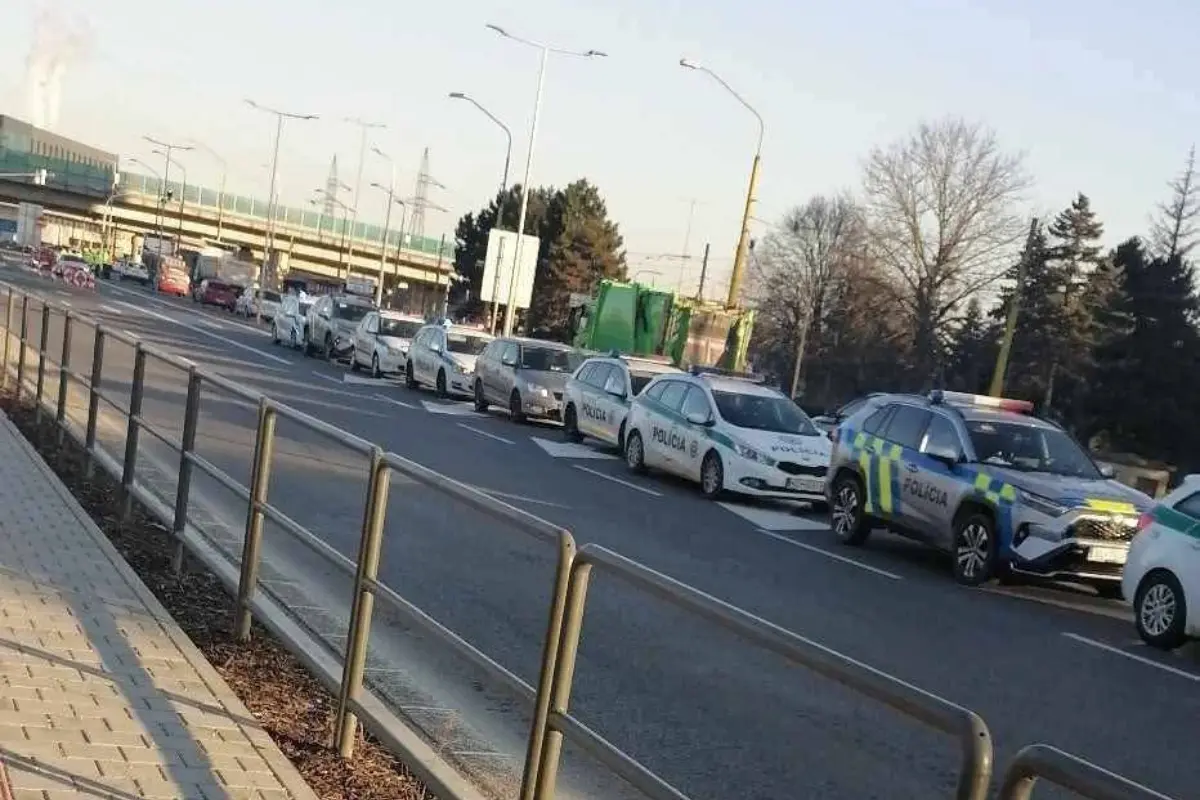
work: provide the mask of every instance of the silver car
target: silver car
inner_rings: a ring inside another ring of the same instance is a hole
[[[480,355],[475,365],[474,394],[476,411],[484,412],[494,404],[508,409],[514,420],[523,421],[528,418],[559,419],[564,386],[584,358],[574,348],[560,343],[516,337],[507,337],[493,340]]]
[[[1122,571],[1140,513],[1152,506],[1149,496],[1110,479],[1111,472],[1100,469],[1073,438],[1054,423],[1032,416],[1032,403],[937,390],[926,399],[893,394],[883,403],[869,403],[841,423],[832,435],[834,450],[826,482],[833,531],[845,544],[862,545],[875,527],[884,527],[952,554],[955,580],[966,585],[978,585],[1009,572],[1075,580],[1093,585],[1101,594],[1118,596]]]

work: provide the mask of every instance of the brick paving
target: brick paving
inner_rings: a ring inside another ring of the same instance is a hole
[[[13,800],[57,800],[61,798],[240,798],[316,800],[316,796],[215,671],[209,665],[7,417],[0,413],[0,752]],[[0,800],[6,800],[6,789],[0,784]]]

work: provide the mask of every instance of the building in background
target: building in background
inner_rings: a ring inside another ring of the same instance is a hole
[[[118,170],[118,156],[34,126],[16,118],[0,115],[0,174],[28,174],[44,168],[50,175],[46,182],[46,186],[98,196],[107,196],[113,186],[114,177]]]

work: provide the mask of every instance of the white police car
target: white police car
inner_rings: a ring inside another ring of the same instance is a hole
[[[713,499],[727,491],[759,497],[800,500],[824,507],[824,483],[831,453],[831,443],[800,408],[784,394],[748,377],[707,368],[693,368],[689,373],[658,375],[633,401],[626,425],[624,453],[627,466],[635,472],[654,467],[699,482],[703,493]]]
[[[569,442],[580,442],[586,435],[620,448],[624,447],[625,423],[634,397],[642,391],[654,377],[664,374],[683,374],[666,360],[615,355],[590,358],[583,362],[565,385],[561,406],[565,437]]]
[[[481,329],[450,324],[442,323],[426,325],[419,330],[408,347],[405,369],[406,386],[412,390],[421,385],[433,385],[440,396],[456,395],[469,397],[472,393],[474,368],[477,357],[493,338]]]

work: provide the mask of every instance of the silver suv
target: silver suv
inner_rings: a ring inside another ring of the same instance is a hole
[[[1072,437],[1053,423],[1033,416],[1030,402],[938,391],[925,398],[895,395],[882,404],[868,403],[833,431],[834,450],[826,483],[833,531],[845,544],[862,545],[874,527],[883,527],[951,553],[956,581],[976,586],[1010,571],[1054,578],[1069,578],[1092,584],[1102,594],[1119,596],[1121,574],[1140,513],[1152,506],[1149,496],[1111,480]]]

